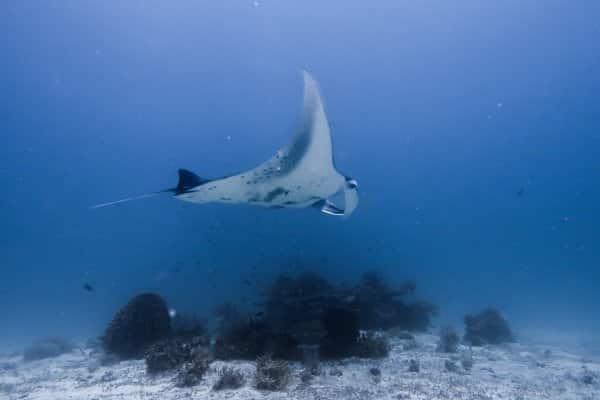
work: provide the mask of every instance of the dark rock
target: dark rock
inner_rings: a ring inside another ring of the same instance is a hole
[[[52,337],[43,339],[32,344],[25,349],[23,356],[24,361],[31,361],[56,357],[69,352],[73,350],[74,346],[69,340],[59,337]]]
[[[340,377],[343,376],[343,371],[337,368],[333,368],[329,371],[329,375],[332,376]]]
[[[418,361],[419,360],[411,359],[409,362],[409,366],[408,371],[411,372],[418,373],[420,370],[420,365]]]
[[[464,320],[466,328],[464,337],[464,341],[474,346],[481,346],[487,344],[499,344],[514,341],[514,336],[507,322],[497,310],[490,308],[477,314],[465,316]]]
[[[146,293],[134,297],[117,313],[107,328],[102,339],[102,344],[105,351],[118,355],[121,359],[129,359],[142,357],[146,349],[153,343],[170,335],[170,319],[166,303],[158,294]]]

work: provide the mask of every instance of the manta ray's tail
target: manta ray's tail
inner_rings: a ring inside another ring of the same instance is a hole
[[[97,204],[89,207],[91,209],[95,209],[110,206],[119,204],[135,200],[156,196],[162,193],[166,192],[167,191],[162,191],[158,192],[148,193],[132,197],[130,197],[114,201]]]
[[[126,198],[114,201],[97,204],[89,207],[91,209],[95,209],[119,204],[127,202],[155,196],[165,193],[174,193],[175,195],[184,193],[195,187],[208,182],[208,180],[203,179],[191,171],[184,169],[179,169],[178,172],[179,179],[176,187],[171,188],[159,191]]]

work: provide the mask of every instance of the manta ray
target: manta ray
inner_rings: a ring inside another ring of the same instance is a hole
[[[330,128],[327,119],[317,83],[308,72],[303,71],[304,87],[303,106],[300,127],[287,144],[276,152],[274,156],[251,170],[217,179],[204,179],[187,169],[179,169],[177,186],[161,191],[101,204],[91,207],[97,208],[169,192],[177,199],[194,203],[206,203],[217,202],[231,204],[247,204],[268,208],[303,208],[314,207],[326,214],[346,217],[352,214],[358,204],[358,185],[356,180],[339,172],[335,166]],[[334,203],[333,198],[341,197],[343,193],[343,207]]]

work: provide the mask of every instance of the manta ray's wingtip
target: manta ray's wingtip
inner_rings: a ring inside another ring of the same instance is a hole
[[[316,80],[312,74],[307,70],[303,68],[301,71],[301,72],[305,86],[314,85],[316,86],[317,83]]]

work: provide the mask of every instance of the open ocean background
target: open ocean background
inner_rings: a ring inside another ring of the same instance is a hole
[[[59,335],[82,339],[100,335],[113,313],[135,293],[157,291],[178,311],[209,315],[218,303],[253,299],[280,271],[316,270],[335,281],[354,282],[364,270],[378,270],[389,282],[417,281],[417,296],[437,303],[441,312],[436,324],[462,326],[462,315],[494,304],[506,315],[521,340],[560,340],[598,350],[600,292],[600,2],[594,1],[338,1],[130,1],[86,2],[4,1],[0,7],[0,349],[10,351],[42,336]],[[358,179],[362,203],[352,217],[344,221],[312,211],[272,211],[244,206],[186,204],[165,196],[90,211],[90,205],[174,186],[178,167],[188,168],[207,178],[248,169],[268,158],[289,139],[299,121],[303,67],[319,80],[334,138],[336,162],[341,171]],[[85,282],[95,287],[92,293],[82,290]]]

